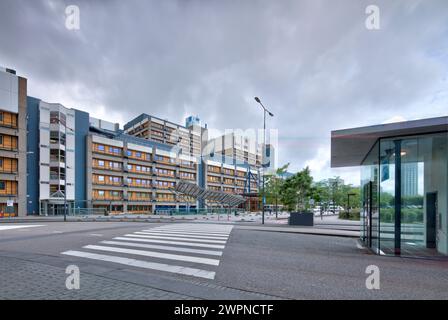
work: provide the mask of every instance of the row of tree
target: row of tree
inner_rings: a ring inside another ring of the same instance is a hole
[[[326,210],[332,205],[348,208],[348,197],[350,197],[350,208],[359,208],[360,204],[360,189],[351,185],[345,185],[342,180],[338,177],[331,179],[314,182],[308,167],[300,171],[295,174],[285,178],[285,174],[287,171],[289,164],[287,164],[282,167],[278,168],[275,173],[265,176],[265,188],[264,193],[266,200],[266,204],[277,205],[283,205],[284,209],[289,211],[300,210],[307,210],[316,205],[320,205]]]

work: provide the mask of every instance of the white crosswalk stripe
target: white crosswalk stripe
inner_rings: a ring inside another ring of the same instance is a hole
[[[0,231],[7,230],[21,229],[26,228],[41,227],[46,225],[28,225],[18,224],[14,224],[10,223],[12,224],[8,224],[2,225],[0,227]]]
[[[186,238],[203,239],[220,240],[224,240],[224,241],[228,239],[228,236],[210,236],[194,235],[190,235],[175,233],[177,234],[170,233],[164,232],[166,233],[160,232],[155,232],[144,231],[140,232],[136,232],[136,234],[151,235],[159,235],[159,236],[164,234],[170,236],[181,236]]]
[[[127,253],[131,254],[138,255],[153,257],[166,259],[183,261],[200,263],[204,264],[215,265],[219,265],[219,260],[215,259],[202,258],[190,256],[170,254],[163,253],[152,251],[148,251],[132,249],[120,248],[104,246],[92,245],[87,245],[82,248],[88,249],[99,250],[111,252]]]
[[[147,232],[163,234],[175,234],[190,235],[194,235],[220,237],[224,237],[228,238],[229,234],[229,233],[218,234],[212,233],[195,232],[177,231],[172,231],[158,230],[144,229],[146,230],[142,230],[142,232]]]
[[[179,245],[193,247],[199,247],[210,248],[219,249],[223,249],[226,247],[223,245],[206,244],[198,243],[192,243],[180,241],[159,240],[151,239],[134,238],[120,237],[116,237],[113,239],[118,240],[135,241],[142,242],[157,243],[162,244]]]
[[[87,252],[75,251],[70,250],[63,253],[63,254],[73,256],[88,258],[98,260],[111,262],[137,267],[155,270],[175,273],[210,279],[214,279],[215,275],[215,272],[192,268],[158,263],[150,262],[139,260],[107,255],[97,254]]]
[[[114,263],[145,269],[172,273],[208,279],[215,279],[216,269],[220,263],[220,258],[231,233],[233,226],[227,225],[204,224],[200,226],[186,223],[187,224],[166,225],[149,229],[142,230],[116,237],[109,241],[107,240],[101,241],[97,244],[90,244],[85,246],[80,250],[70,250],[60,253],[68,256]]]
[[[101,241],[101,243],[106,244],[116,245],[123,246],[144,248],[155,249],[159,249],[167,251],[173,251],[182,252],[195,253],[209,255],[222,256],[222,251],[207,250],[199,249],[195,249],[185,248],[170,246],[164,246],[147,244],[135,243],[123,241]]]
[[[194,242],[213,243],[221,244],[225,244],[227,242],[224,240],[209,240],[197,239],[193,239],[182,237],[165,236],[161,236],[143,235],[136,232],[137,233],[131,234],[127,234],[124,236],[128,237],[132,237],[145,238],[154,239],[173,240],[181,240]]]

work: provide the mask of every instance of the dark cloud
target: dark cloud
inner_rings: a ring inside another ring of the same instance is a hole
[[[268,126],[279,130],[280,162],[291,162],[293,170],[309,164],[317,177],[345,172],[329,170],[329,133],[334,129],[379,123],[396,116],[410,119],[446,115],[448,60],[448,8],[445,0],[411,1],[374,1],[381,11],[381,30],[370,31],[365,28],[365,9],[372,1],[291,0],[287,1],[250,0],[246,1],[74,1],[0,0],[0,64],[13,68],[29,79],[29,93],[45,100],[56,101],[103,116],[108,120],[126,120],[144,111],[180,123],[187,114],[197,114],[211,127],[222,129],[231,128],[260,128],[263,114],[252,98],[259,95],[276,116],[268,121]],[[81,12],[81,30],[71,32],[65,28],[65,6],[77,4]]]

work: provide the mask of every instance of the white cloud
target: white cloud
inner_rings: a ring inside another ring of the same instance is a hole
[[[268,119],[267,126],[279,130],[279,165],[290,161],[292,170],[299,170],[307,164],[314,167],[315,177],[325,177],[341,171],[349,179],[358,176],[353,169],[329,170],[330,130],[382,123],[386,119],[390,121],[447,115],[448,98],[447,80],[448,70],[448,29],[445,0],[418,0],[376,1],[381,11],[381,30],[370,31],[365,28],[365,8],[371,1],[329,0],[302,1],[294,0],[277,2],[266,0],[241,2],[227,1],[117,1],[77,1],[81,12],[81,30],[73,33],[64,27],[64,8],[70,2],[53,0],[50,7],[46,2],[19,0],[0,2],[0,38],[3,44],[0,54],[1,64],[14,69],[29,79],[29,93],[46,101],[51,100],[88,111],[111,122],[123,122],[143,112],[182,123],[186,114],[198,115],[210,127],[222,130],[232,128],[261,128],[262,114],[252,97],[259,95],[276,117]]]

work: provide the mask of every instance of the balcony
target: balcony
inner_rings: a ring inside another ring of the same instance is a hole
[[[175,178],[175,174],[173,173],[174,174],[169,174],[157,173],[156,171],[155,175],[158,177],[162,177],[173,178],[173,179]]]
[[[97,195],[93,197],[92,196],[92,200],[105,201],[120,201],[124,198],[121,196],[106,196],[108,195],[102,196]]]
[[[94,165],[91,167],[94,169],[100,170],[117,171],[122,171],[122,167],[117,168],[117,167],[104,166]]]
[[[152,197],[151,196],[147,197],[143,197],[133,196],[128,198],[128,201],[137,201],[146,202],[150,202],[152,201]]]
[[[175,159],[167,160],[169,159],[155,159],[155,162],[158,163],[168,165],[175,166],[176,164],[176,163]]]
[[[175,202],[177,201],[173,198],[161,198],[157,197],[156,200],[156,202]]]
[[[196,177],[184,176],[181,175],[179,178],[183,180],[185,180],[196,181]]]
[[[182,162],[180,163],[180,167],[182,167],[191,169],[195,169],[195,164],[193,163],[189,164],[191,163],[187,163]]]
[[[12,151],[16,151],[18,150],[17,146],[16,146],[0,145],[0,150]]]

